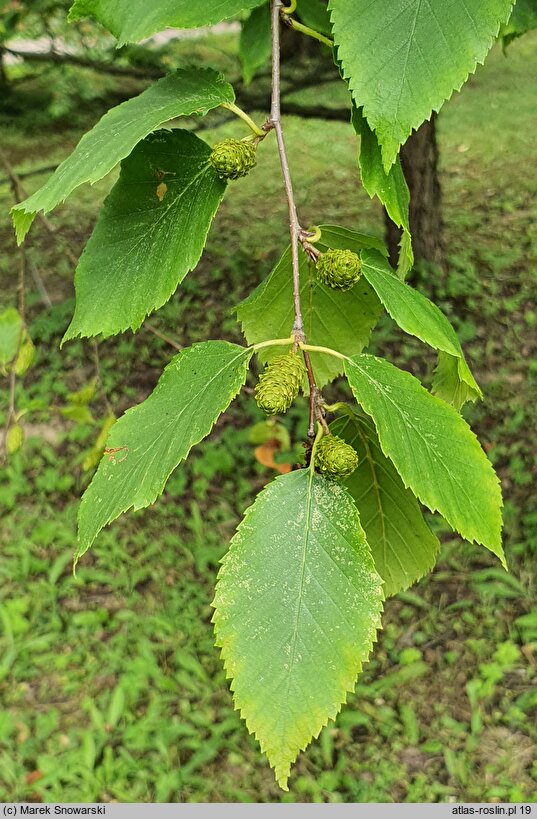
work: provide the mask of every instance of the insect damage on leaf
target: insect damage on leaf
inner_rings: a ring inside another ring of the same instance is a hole
[[[157,186],[156,191],[156,195],[160,202],[162,202],[165,196],[168,189],[168,187],[166,183],[162,182]]]
[[[237,708],[267,755],[281,787],[286,790],[291,765],[297,755],[340,710],[372,648],[380,622],[383,596],[381,579],[376,572],[354,503],[344,488],[305,468],[277,478],[262,491],[238,528],[220,570],[213,604],[215,629]]]

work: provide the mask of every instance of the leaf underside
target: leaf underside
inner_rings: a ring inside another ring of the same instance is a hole
[[[359,458],[358,468],[344,483],[356,504],[377,571],[384,582],[384,594],[389,597],[410,586],[430,571],[435,565],[440,545],[438,539],[429,528],[424,519],[417,498],[404,485],[393,464],[382,452],[374,426],[369,417],[341,417],[331,424],[331,432],[346,441],[357,451]]]
[[[343,292],[332,289],[316,281],[313,268],[302,251],[300,257],[300,277],[304,328],[309,344],[328,347],[349,355],[359,353],[368,343],[371,331],[376,324],[382,309],[379,300],[368,283],[362,279],[350,290]],[[284,338],[290,336],[294,321],[291,253],[289,247],[272,272],[235,310],[248,343],[253,344],[271,338]],[[365,247],[385,248],[378,239],[336,226],[321,226],[322,238],[315,246],[323,252],[328,248],[346,248],[359,252]],[[341,360],[325,354],[312,353],[311,358],[317,386],[322,387],[343,372]],[[264,349],[259,353],[260,361],[267,362],[283,351],[280,347]]]
[[[325,35],[331,36],[331,29],[330,18],[325,0],[300,0],[296,13],[303,23],[312,28],[316,31]]]
[[[464,357],[456,357],[440,349],[438,359],[433,378],[432,387],[432,393],[446,402],[452,405],[459,411],[467,401],[473,402],[482,397],[482,393],[473,378]]]
[[[141,40],[167,28],[193,28],[212,25],[237,14],[241,11],[251,9],[265,0],[113,0],[75,0],[69,15],[71,20],[92,16],[112,32],[119,41],[118,45]]]
[[[386,361],[371,355],[360,355],[348,360],[345,365],[347,378],[357,401],[374,422],[383,452],[394,464],[404,483],[432,511],[438,511],[454,529],[467,539],[481,544],[497,555],[505,567],[505,558],[501,543],[501,510],[502,502],[500,484],[474,433],[455,409],[429,393],[414,377]]]
[[[111,457],[104,456],[92,481],[83,496],[78,515],[78,544],[75,560],[79,559],[90,547],[101,529],[130,508],[137,510],[152,504],[161,493],[170,474],[188,455],[190,449],[208,435],[217,418],[229,405],[244,383],[252,351],[224,341],[209,341],[194,345],[175,356],[164,371],[153,393],[142,403],[126,412],[113,426],[107,441],[107,449],[114,452]]]
[[[446,317],[437,306],[417,290],[401,281],[394,273],[386,259],[375,250],[363,250],[362,255],[362,273],[372,286],[389,314],[404,331],[418,338],[455,362],[454,370],[451,374],[458,382],[459,386],[458,390],[450,392],[448,385],[441,381],[442,370],[440,375],[436,374],[433,384],[433,393],[460,409],[462,398],[474,401],[478,398],[482,398],[482,394],[467,365],[457,334]]]
[[[248,86],[259,68],[263,66],[270,58],[272,45],[271,32],[271,18],[270,7],[267,3],[254,9],[242,26],[239,44],[239,55],[242,65],[244,83]]]
[[[513,40],[527,32],[537,28],[537,3],[533,0],[516,0],[515,6],[507,24],[502,29],[501,34],[505,45],[507,45]]]
[[[211,147],[189,131],[179,130],[152,133],[122,162],[120,178],[105,201],[94,230],[80,259],[75,276],[76,304],[74,316],[63,341],[79,336],[112,335],[128,329],[137,330],[147,315],[167,301],[188,272],[195,267],[201,255],[211,223],[227,187],[208,162]]]
[[[352,499],[340,485],[304,469],[277,478],[263,490],[246,514],[223,561],[216,588],[214,621],[217,639],[234,694],[235,705],[267,755],[281,787],[286,788],[291,764],[298,754],[339,711],[370,652],[380,621],[382,606],[381,585]]]
[[[410,193],[404,175],[399,156],[387,173],[383,167],[381,148],[375,133],[371,129],[361,110],[353,104],[351,121],[356,132],[360,137],[360,146],[359,163],[362,183],[364,188],[371,198],[377,196],[387,212],[389,217],[403,232],[402,244],[398,267],[398,271],[403,280],[411,269],[414,261],[411,238],[409,215]]]
[[[395,160],[400,147],[412,132],[449,98],[454,90],[459,90],[468,77],[484,59],[498,34],[500,27],[508,18],[513,4],[512,0],[465,0],[461,2],[442,0],[385,0],[379,3],[368,0],[330,0],[331,20],[337,52],[357,106],[362,106],[370,127],[375,131],[382,150],[384,167],[387,172]]]
[[[224,102],[231,103],[234,99],[233,89],[219,74],[211,69],[181,69],[161,79],[137,96],[108,111],[91,131],[84,135],[70,156],[60,164],[54,173],[38,191],[11,210],[19,244],[23,241],[38,211],[49,212],[68,197],[70,193],[83,183],[93,183],[103,178],[123,159],[128,156],[138,143],[163,123],[176,117],[195,114],[202,115]]]

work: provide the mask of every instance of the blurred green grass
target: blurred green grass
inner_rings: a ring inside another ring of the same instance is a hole
[[[80,465],[96,434],[96,426],[68,424],[47,408],[24,417],[31,439],[0,476],[0,702],[0,799],[43,801],[536,801],[537,785],[535,556],[537,552],[536,460],[537,311],[535,307],[537,246],[537,145],[535,138],[536,36],[514,42],[506,59],[496,47],[484,67],[445,107],[439,121],[449,272],[441,289],[441,305],[456,326],[485,395],[485,402],[466,411],[502,478],[506,505],[506,548],[512,573],[506,575],[487,552],[461,542],[433,520],[444,542],[437,570],[413,589],[388,602],[379,646],[342,714],[298,760],[286,795],[275,786],[270,769],[235,713],[213,639],[210,604],[218,565],[241,514],[271,474],[255,461],[247,427],[261,417],[247,392],[170,480],[163,498],[151,509],[126,516],[103,533],[73,580],[70,561],[75,539],[77,499],[88,480]],[[266,275],[286,242],[286,213],[273,144],[262,144],[258,171],[229,191],[198,269],[151,322],[184,344],[209,337],[241,338],[230,309]],[[19,389],[18,406],[57,407],[94,375],[92,347],[79,342],[57,349],[72,310],[72,271],[60,243],[81,249],[111,179],[80,190],[52,218],[62,237],[58,246],[40,227],[34,228],[27,256],[40,269],[55,306],[46,311],[33,289],[27,300],[38,361]],[[286,120],[290,157],[303,223],[334,222],[382,235],[381,211],[357,186],[356,141],[346,124],[331,124],[327,157],[327,131],[321,122]],[[100,344],[102,380],[117,413],[148,395],[171,352],[164,342],[143,330]],[[24,170],[61,160],[88,122],[36,131],[14,120],[1,124],[3,147],[17,168]],[[371,347],[429,380],[435,358],[384,320]],[[5,303],[14,301],[17,255],[7,217],[11,192],[0,185],[1,293]],[[300,402],[285,421],[295,438],[305,434],[305,404]],[[240,123],[206,131],[207,140],[242,132]],[[105,405],[99,399],[91,406],[96,418],[104,417]],[[43,181],[34,176],[25,183],[30,192]]]

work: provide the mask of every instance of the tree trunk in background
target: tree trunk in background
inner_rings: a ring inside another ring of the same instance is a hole
[[[410,224],[415,260],[435,263],[442,271],[446,268],[443,243],[443,226],[441,202],[441,190],[438,173],[438,162],[439,156],[436,135],[436,122],[437,116],[434,112],[430,120],[423,123],[417,131],[413,133],[401,150],[401,160],[403,169],[410,192]],[[398,248],[401,232],[386,215],[386,238],[392,264],[397,264]]]
[[[3,60],[4,52],[3,48],[0,45],[0,95],[4,96],[9,88],[9,82],[6,73]]]

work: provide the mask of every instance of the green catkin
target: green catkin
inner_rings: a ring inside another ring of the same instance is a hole
[[[214,145],[209,161],[220,178],[226,180],[231,180],[238,179],[247,175],[256,165],[256,147],[251,143],[233,139],[227,139]]]
[[[320,256],[316,264],[316,278],[322,283],[334,289],[345,290],[349,289],[357,283],[361,276],[361,260],[359,255],[350,250],[328,249],[325,253]]]
[[[278,356],[271,361],[260,376],[255,391],[255,398],[258,406],[269,415],[285,413],[289,408],[297,396],[305,374],[305,368],[301,358],[298,354],[291,352],[284,355]]]
[[[343,480],[348,477],[354,472],[358,465],[358,456],[354,448],[338,437],[333,435],[325,435],[318,443],[315,452],[315,465],[321,474],[328,478],[336,480]]]

